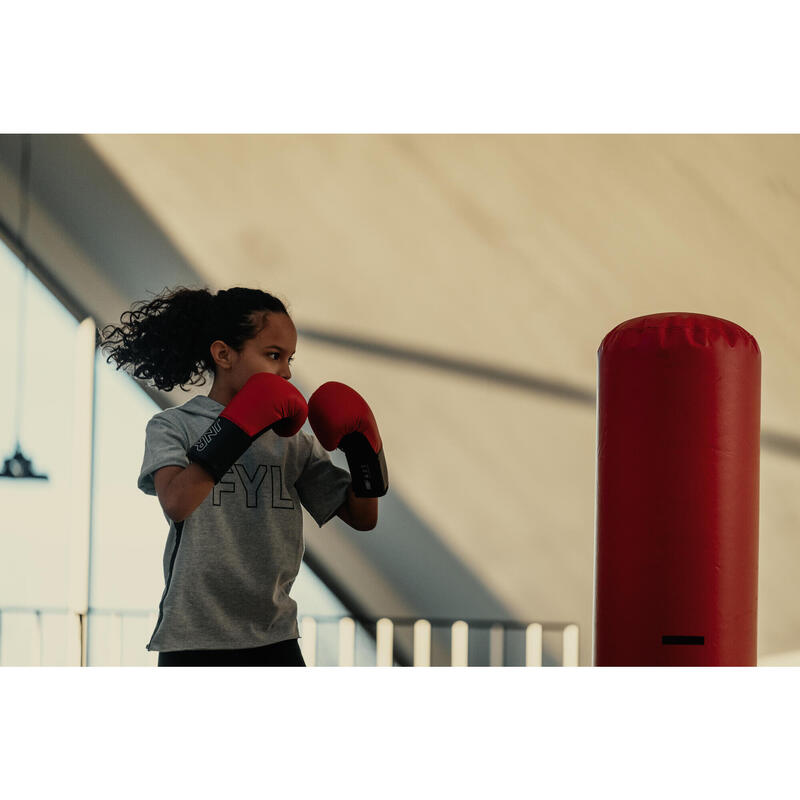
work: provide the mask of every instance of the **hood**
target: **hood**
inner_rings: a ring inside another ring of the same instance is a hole
[[[199,395],[192,398],[179,407],[182,412],[193,415],[204,417],[210,420],[216,419],[225,407],[218,402],[211,399],[207,396],[203,395]]]

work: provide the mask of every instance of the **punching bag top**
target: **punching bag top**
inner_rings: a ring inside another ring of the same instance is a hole
[[[678,348],[698,348],[721,347],[749,349],[760,355],[760,350],[755,338],[742,327],[728,320],[698,313],[672,312],[642,316],[628,320],[616,326],[603,339],[598,349],[598,356],[615,351],[636,349],[647,350],[662,350]]]

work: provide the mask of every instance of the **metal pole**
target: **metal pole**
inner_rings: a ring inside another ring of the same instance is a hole
[[[74,400],[73,423],[72,511],[70,520],[69,575],[68,607],[71,613],[79,619],[81,638],[78,654],[72,653],[71,662],[86,666],[88,662],[88,645],[89,574],[91,534],[92,444],[93,440],[95,343],[96,327],[93,319],[88,317],[79,324],[76,332],[75,349]]]

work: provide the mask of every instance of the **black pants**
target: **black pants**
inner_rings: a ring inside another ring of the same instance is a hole
[[[305,663],[297,639],[292,639],[261,647],[229,650],[192,650],[160,652],[158,658],[158,666],[276,666],[280,667],[289,666],[305,667]]]

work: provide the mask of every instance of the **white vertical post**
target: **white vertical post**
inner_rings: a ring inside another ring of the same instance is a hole
[[[454,667],[468,666],[468,624],[464,621],[459,620],[453,623],[451,630],[451,665]]]
[[[118,613],[111,614],[111,632],[110,639],[112,659],[116,657],[117,665],[122,667],[123,656],[122,621],[122,615]]]
[[[579,627],[575,624],[570,624],[563,629],[562,636],[562,666],[573,666],[577,667],[579,664]]]
[[[303,658],[307,666],[312,667],[316,665],[316,643],[317,631],[316,620],[312,617],[307,616],[302,618],[301,625],[301,641],[300,641]]]
[[[504,660],[504,631],[503,624],[493,624],[490,630],[490,666],[495,667],[499,667],[503,666]]]
[[[92,468],[92,446],[95,350],[96,327],[93,319],[88,317],[79,324],[76,332],[74,356],[74,391],[71,487],[70,495],[72,503],[70,518],[68,607],[73,616],[80,620],[80,614],[88,622],[90,541]],[[72,651],[70,663],[85,666],[87,624],[82,630],[82,646]]]
[[[431,624],[426,620],[418,620],[414,625],[413,633],[414,637],[413,652],[413,663],[415,667],[430,667],[431,637]]]
[[[32,652],[31,662],[35,666],[42,666],[43,660],[43,631],[41,610],[37,609],[34,611],[35,621]]]
[[[154,632],[157,622],[159,616],[155,613],[150,613],[147,618],[148,622],[149,634],[150,636]],[[154,651],[147,651],[147,659],[150,665],[157,666],[158,662],[158,652]]]
[[[532,623],[527,626],[526,631],[526,666],[533,667],[542,667],[543,629],[541,623]]]
[[[80,627],[80,640],[81,644],[80,657],[80,666],[88,666],[88,643],[89,621],[88,608],[86,612],[79,615]]]
[[[353,618],[345,617],[340,620],[339,627],[339,667],[350,667],[354,666],[355,647],[355,624]]]
[[[393,624],[389,618],[383,618],[377,621],[376,636],[376,663],[379,667],[384,666],[389,667],[393,666]]]

